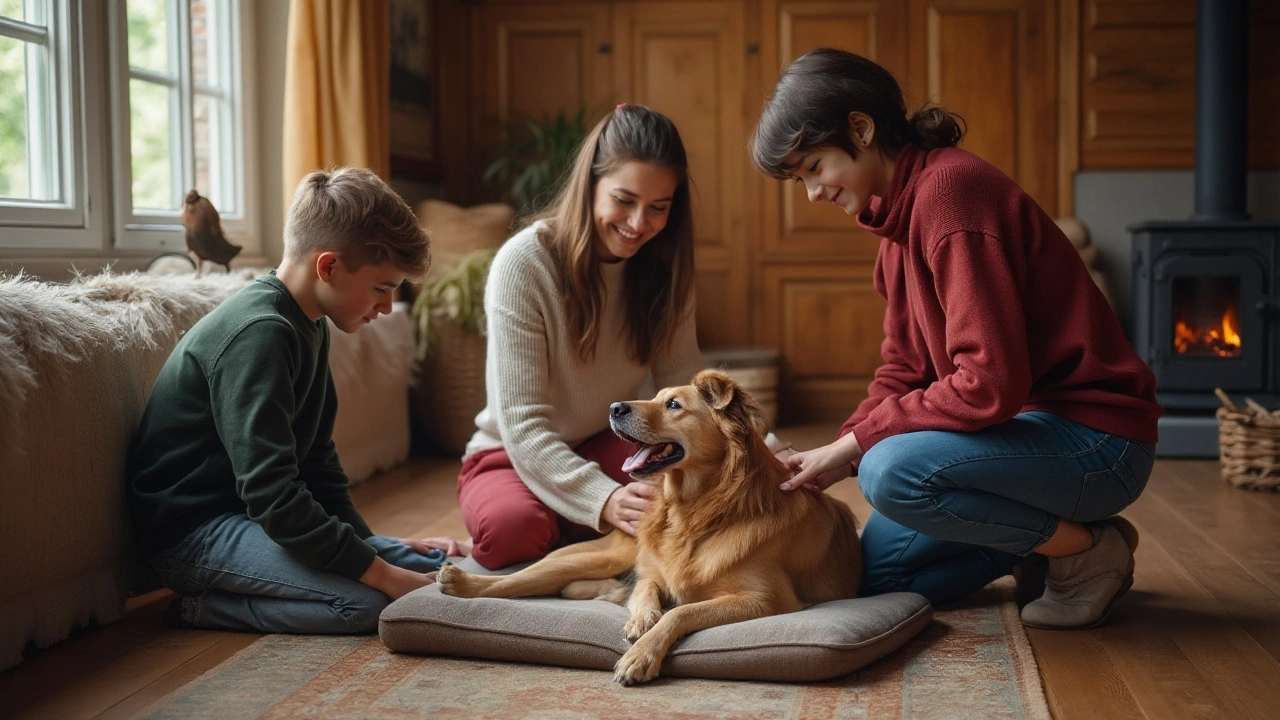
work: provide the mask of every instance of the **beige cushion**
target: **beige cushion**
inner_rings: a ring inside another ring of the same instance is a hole
[[[809,682],[845,675],[887,655],[916,635],[932,618],[932,608],[924,597],[913,593],[892,593],[878,596],[822,603],[795,613],[711,628],[692,634],[674,646],[661,670],[661,675],[724,679]],[[380,617],[380,638],[392,651],[522,662],[609,670],[629,647],[623,632],[629,611],[613,603],[549,598],[501,599],[461,599],[445,595],[434,585],[413,592],[392,603]],[[479,566],[464,560],[463,568],[474,571]]]
[[[515,211],[511,206],[500,203],[491,203],[465,208],[440,200],[429,199],[416,204],[414,211],[419,221],[430,233],[433,262],[431,274],[436,275],[457,264],[460,259],[471,252],[482,249],[496,249],[508,238]]]

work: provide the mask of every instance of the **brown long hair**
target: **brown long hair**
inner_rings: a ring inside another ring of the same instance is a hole
[[[802,55],[787,68],[767,101],[750,141],[752,161],[761,172],[779,179],[789,179],[795,166],[787,161],[793,154],[824,145],[834,145],[856,158],[858,152],[849,136],[849,113],[856,111],[866,113],[874,121],[877,145],[889,157],[894,157],[903,146],[912,144],[928,149],[956,146],[966,129],[962,118],[939,107],[925,107],[908,116],[900,86],[891,73],[873,61],[846,51],[820,48]]]
[[[546,221],[538,238],[552,256],[567,303],[567,320],[578,341],[577,352],[584,361],[593,358],[599,338],[604,303],[602,278],[593,217],[594,193],[598,180],[627,161],[640,161],[668,168],[675,174],[677,183],[665,228],[626,262],[623,287],[629,356],[643,366],[668,347],[692,306],[694,265],[692,208],[687,156],[680,136],[670,118],[645,106],[620,105],[593,128],[580,147],[559,194],[546,211],[536,218]]]

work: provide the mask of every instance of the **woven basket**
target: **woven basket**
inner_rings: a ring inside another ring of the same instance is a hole
[[[1245,399],[1246,407],[1236,406],[1226,393],[1219,388],[1215,392],[1224,405],[1215,412],[1218,423],[1221,472],[1222,478],[1237,487],[1260,490],[1280,490],[1280,410],[1270,411],[1251,399]]]
[[[437,311],[433,316],[432,329],[436,336],[431,353],[422,361],[417,382],[411,393],[413,414],[428,440],[443,453],[461,457],[467,443],[476,431],[475,418],[486,405],[485,370],[486,340],[466,330]]]

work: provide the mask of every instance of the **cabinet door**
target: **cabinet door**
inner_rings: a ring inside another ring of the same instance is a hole
[[[1058,213],[1058,133],[1057,0],[910,0],[908,96],[919,103],[932,101],[964,117],[969,129],[960,146],[986,159],[1019,183],[1052,217]]]
[[[880,361],[884,304],[872,285],[873,265],[880,239],[858,227],[855,220],[829,204],[809,204],[803,185],[764,178],[760,213],[763,231],[754,273],[760,292],[754,297],[757,343],[781,350],[780,413],[786,422],[846,419],[865,395],[867,385]],[[877,61],[903,82],[906,74],[906,8],[899,0],[796,2],[782,1],[765,8],[765,60],[761,68],[764,96],[771,92],[782,70],[801,54],[821,46],[850,51]],[[752,110],[751,125],[759,118],[758,104]]]
[[[477,183],[487,159],[483,154],[514,122],[526,117],[537,119],[563,111],[571,117],[581,109],[586,109],[588,123],[593,123],[607,109],[612,70],[609,41],[611,9],[609,3],[581,2],[488,2],[474,6],[472,20],[472,120],[473,176]]]
[[[688,155],[694,191],[699,340],[705,348],[746,344],[748,339],[749,313],[747,274],[749,246],[744,191],[748,162],[744,148],[747,129],[743,114],[746,46],[741,1],[694,0],[677,2],[631,2],[614,4],[614,100],[647,105],[669,116],[679,129]]]

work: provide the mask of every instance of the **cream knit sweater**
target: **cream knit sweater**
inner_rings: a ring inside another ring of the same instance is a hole
[[[574,452],[573,447],[608,427],[608,406],[617,401],[636,399],[651,369],[656,388],[687,384],[705,364],[697,344],[692,308],[666,354],[655,359],[650,369],[628,358],[622,295],[624,262],[602,264],[605,304],[596,352],[591,362],[582,362],[576,351],[576,340],[568,325],[565,299],[551,258],[538,240],[535,226],[523,230],[506,242],[495,256],[487,282],[485,298],[488,326],[486,375],[487,406],[476,418],[477,431],[466,448],[467,454],[500,446],[506,450],[517,473],[542,502],[568,520],[604,531],[609,528],[600,516],[608,498],[618,486],[595,462],[588,462]]]

